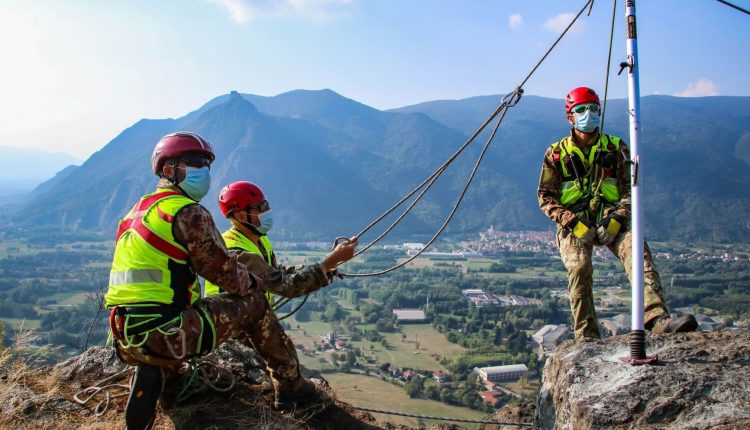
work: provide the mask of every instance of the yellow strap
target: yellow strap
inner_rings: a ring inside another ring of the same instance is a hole
[[[619,232],[621,228],[621,224],[615,219],[611,218],[607,227],[607,231],[612,234],[615,235]]]
[[[576,237],[580,238],[584,236],[589,229],[590,228],[583,223],[584,222],[578,221],[574,227],[573,229],[573,233]]]

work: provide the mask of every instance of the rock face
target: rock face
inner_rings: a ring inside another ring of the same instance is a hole
[[[544,368],[542,386],[537,403],[536,424],[541,429],[739,429],[750,429],[750,330],[738,330],[710,333],[691,333],[647,336],[647,355],[658,355],[658,365],[630,366],[617,358],[629,355],[628,336],[620,336],[602,340],[567,341],[559,346]]]
[[[220,369],[224,377],[214,380],[211,387],[200,384],[190,390],[192,394],[180,400],[180,393],[191,374],[184,369],[174,370],[160,399],[154,426],[154,430],[201,430],[210,428],[217,430],[251,429],[268,430],[412,430],[407,427],[378,422],[368,413],[359,410],[339,399],[318,372],[300,368],[303,376],[310,379],[328,400],[322,404],[288,413],[280,413],[272,408],[273,390],[262,361],[253,349],[240,342],[231,341],[223,344],[202,362],[205,369]],[[118,361],[113,348],[93,347],[85,352],[53,367],[45,366],[29,366],[24,358],[0,351],[0,429],[28,430],[33,429],[58,430],[79,429],[86,430],[122,428],[128,383],[132,370]],[[432,429],[463,429],[459,426],[436,425]],[[227,385],[227,374],[234,382],[231,388]],[[94,384],[101,389],[84,391]],[[81,402],[75,400],[76,394]]]

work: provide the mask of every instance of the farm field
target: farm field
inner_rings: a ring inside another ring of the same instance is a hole
[[[367,376],[341,373],[328,373],[323,375],[335,391],[338,398],[355,406],[411,413],[423,415],[442,416],[472,419],[482,419],[486,417],[485,413],[471,409],[449,405],[437,401],[420,399],[411,399],[402,388],[376,378]],[[378,420],[415,427],[419,426],[416,418],[404,417],[375,413],[374,415]],[[440,421],[424,420],[424,424],[428,426],[440,423]],[[476,425],[461,423],[464,428],[476,429]]]

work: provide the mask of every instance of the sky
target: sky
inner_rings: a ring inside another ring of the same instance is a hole
[[[141,118],[181,117],[214,97],[232,91],[270,96],[296,89],[329,89],[380,110],[439,99],[455,99],[510,92],[520,83],[586,1],[560,0],[141,0],[118,1],[50,0],[22,1],[0,0],[0,145],[67,153],[83,160]],[[713,0],[640,0],[637,4],[641,96],[659,94],[691,97],[721,95],[750,96],[747,74],[750,69],[750,17]],[[613,0],[597,0],[590,16],[584,15],[525,86],[525,93],[562,99],[571,88],[585,84],[603,92]],[[612,67],[625,59],[624,0],[617,1]],[[627,97],[627,78],[610,73],[610,98]],[[735,4],[750,10],[750,0],[733,0]]]

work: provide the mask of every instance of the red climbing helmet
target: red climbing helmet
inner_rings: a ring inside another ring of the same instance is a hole
[[[261,204],[267,201],[263,192],[257,185],[247,181],[237,181],[226,186],[220,191],[219,198],[219,206],[222,213],[226,218],[233,210],[242,209]]]
[[[161,171],[166,159],[178,158],[187,154],[197,154],[206,157],[211,163],[216,158],[212,146],[204,139],[196,134],[188,132],[176,132],[167,135],[161,138],[155,147],[152,156],[152,166],[154,173],[158,175]]]
[[[565,104],[566,114],[569,114],[574,107],[581,104],[592,103],[600,105],[600,100],[598,96],[593,89],[586,87],[578,87],[569,92],[569,93],[566,97]]]

